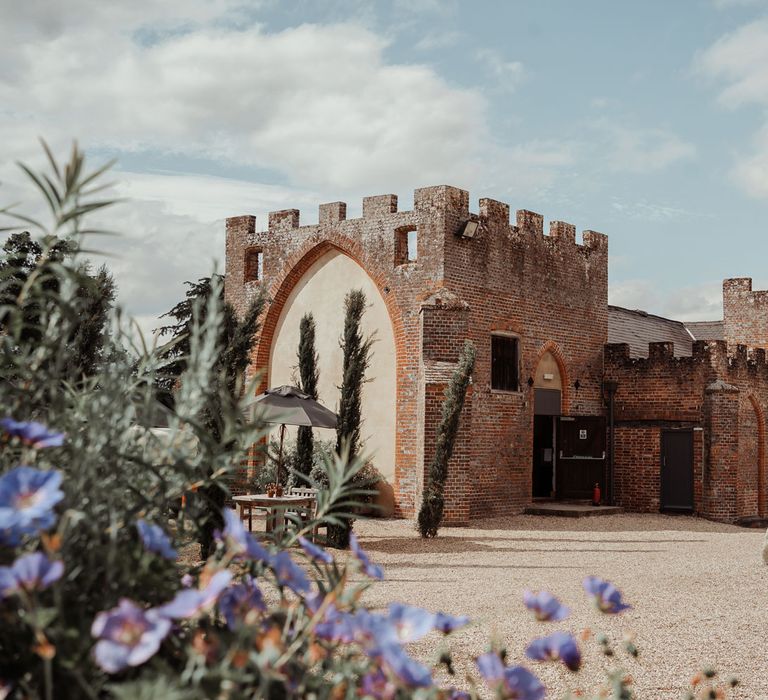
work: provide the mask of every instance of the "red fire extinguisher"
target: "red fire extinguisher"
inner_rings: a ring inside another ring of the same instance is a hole
[[[601,492],[600,488],[599,483],[595,483],[593,491],[593,495],[592,504],[594,506],[599,506],[601,501]]]

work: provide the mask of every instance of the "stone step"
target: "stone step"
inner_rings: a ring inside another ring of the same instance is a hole
[[[619,514],[623,512],[623,508],[616,506],[593,506],[589,504],[556,502],[533,503],[524,510],[524,514],[535,515],[569,517],[576,518]]]

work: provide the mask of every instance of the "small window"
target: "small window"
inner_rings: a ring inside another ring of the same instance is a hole
[[[244,274],[244,282],[259,281],[263,279],[263,250],[255,248],[246,249],[245,255]]]
[[[519,391],[519,371],[518,367],[519,361],[519,342],[517,338],[507,336],[495,335],[492,338],[491,386],[492,390],[508,391]]]
[[[418,256],[417,247],[417,231],[416,227],[409,226],[400,228],[395,231],[395,264],[400,265],[416,261]]]

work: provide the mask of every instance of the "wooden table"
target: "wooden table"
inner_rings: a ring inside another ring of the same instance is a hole
[[[266,528],[267,532],[271,532],[277,529],[283,523],[286,510],[293,510],[312,509],[316,500],[314,496],[285,495],[281,496],[269,496],[265,494],[250,494],[233,497],[234,502],[238,505],[241,521],[247,511],[249,526],[249,531],[252,531],[252,512],[253,508],[267,511]]]

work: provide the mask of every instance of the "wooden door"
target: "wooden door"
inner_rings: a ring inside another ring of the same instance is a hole
[[[606,425],[605,418],[601,416],[565,416],[559,418],[557,429],[558,456],[556,474],[556,494],[558,499],[573,499],[578,500],[591,499],[596,482],[605,494],[604,471],[605,467]]]
[[[661,488],[660,501],[662,510],[685,511],[693,511],[694,507],[693,460],[693,432],[689,430],[669,430],[661,432],[661,477],[660,482]]]

